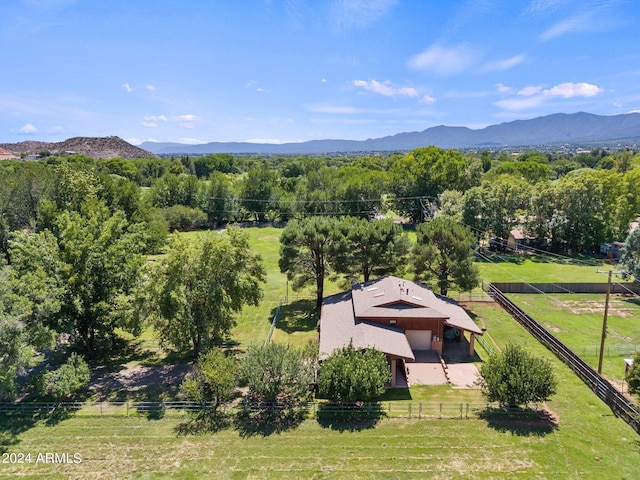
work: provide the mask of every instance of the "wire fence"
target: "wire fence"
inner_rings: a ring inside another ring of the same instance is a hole
[[[9,415],[40,416],[64,415],[110,417],[184,415],[189,413],[214,412],[229,417],[240,414],[268,413],[274,415],[293,408],[292,404],[272,403],[243,403],[217,406],[212,403],[198,403],[182,401],[164,402],[126,402],[0,402],[0,419]],[[459,419],[468,420],[492,417],[534,417],[540,414],[539,410],[532,408],[503,407],[496,403],[462,403],[394,401],[351,404],[314,401],[295,404],[295,409],[309,419],[334,418],[359,419],[374,418],[436,419]]]
[[[640,413],[634,404],[630,401],[610,382],[586,362],[548,331],[544,327],[506,297],[495,284],[489,284],[489,292],[499,304],[533,335],[539,341],[550,349],[561,360],[567,364],[600,399],[610,407],[612,411],[626,421],[636,432],[640,433]]]

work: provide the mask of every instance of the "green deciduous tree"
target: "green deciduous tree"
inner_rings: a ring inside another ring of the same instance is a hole
[[[534,356],[518,344],[509,343],[501,353],[490,356],[488,360],[481,365],[480,370],[482,389],[488,401],[492,402],[496,401],[503,405],[514,406],[525,405],[529,403],[537,403],[545,401],[556,393],[557,381],[550,362],[546,359]]]
[[[33,307],[31,314],[43,319],[47,326],[59,333],[68,333],[80,342],[86,354],[91,358],[96,354],[96,340],[113,339],[115,327],[125,327],[116,307],[124,296],[129,295],[137,283],[139,273],[144,261],[145,235],[140,224],[130,224],[121,210],[112,214],[103,203],[91,202],[82,206],[82,211],[64,211],[56,217],[53,233],[46,231],[37,234],[17,233],[10,242],[9,257],[21,281],[18,290],[31,299]],[[45,302],[38,302],[41,297]]]
[[[335,401],[347,402],[370,401],[383,394],[387,385],[391,380],[390,369],[384,353],[376,349],[356,350],[351,343],[349,345],[339,350],[334,351],[321,365],[318,382],[319,396]]]
[[[259,402],[276,402],[290,405],[306,400],[310,397],[315,374],[314,370],[315,360],[309,354],[309,350],[297,349],[289,345],[271,343],[266,346],[251,346],[242,360],[240,371],[240,379],[248,385],[250,399]]]
[[[635,277],[635,279],[640,281],[640,228],[636,228],[628,235],[623,249],[623,253],[621,261],[625,267],[627,272]]]
[[[629,392],[633,394],[640,395],[640,352],[638,352],[634,355],[633,362],[626,374],[625,378],[628,384]]]
[[[442,295],[447,295],[450,286],[454,285],[464,291],[470,290],[479,284],[480,279],[478,268],[474,263],[473,248],[475,241],[470,229],[449,218],[441,216],[419,226],[417,230],[417,242],[412,253],[414,270],[418,280],[434,280],[438,286]]]
[[[237,370],[237,363],[235,358],[231,355],[226,354],[223,350],[217,348],[213,348],[200,356],[197,363],[197,373],[183,382],[181,387],[186,396],[191,400],[200,403],[212,401],[216,409],[233,398],[237,382],[236,376]]]
[[[280,238],[281,243],[279,265],[281,272],[286,273],[289,280],[293,280],[293,288],[296,289],[315,282],[316,290],[316,308],[320,309],[322,302],[324,287],[324,281],[331,268],[331,261],[334,250],[333,245],[337,240],[339,220],[331,217],[309,217],[304,219],[290,221],[283,231]]]
[[[261,284],[265,279],[265,272],[260,256],[250,248],[246,234],[238,228],[230,228],[226,233],[209,232],[192,241],[178,236],[173,237],[169,250],[155,274],[152,286],[157,307],[156,326],[163,344],[181,351],[191,348],[196,358],[203,349],[222,340],[235,324],[236,314],[247,304],[256,305],[262,297]]]

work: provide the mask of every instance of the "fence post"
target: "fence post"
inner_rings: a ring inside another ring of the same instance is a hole
[[[440,418],[442,418],[442,413],[443,405],[441,401],[439,406],[440,414]]]
[[[408,406],[408,418],[411,419],[412,417],[412,403],[410,402]]]
[[[422,412],[422,402],[420,402],[419,405],[419,409],[418,418],[421,419],[422,417],[421,418]]]

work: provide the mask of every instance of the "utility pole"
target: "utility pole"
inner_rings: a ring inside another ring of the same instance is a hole
[[[608,280],[606,292],[606,296],[602,330],[598,366],[597,372],[601,375],[602,367],[603,357],[605,341],[607,330],[607,324],[609,303],[611,284],[612,274],[614,273],[618,274],[622,272],[614,272],[610,269],[608,272]],[[597,270],[596,273],[606,273],[603,271]]]

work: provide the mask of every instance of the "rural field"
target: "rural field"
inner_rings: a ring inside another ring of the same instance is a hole
[[[513,340],[551,361],[559,380],[558,393],[547,404],[548,416],[541,420],[473,418],[452,420],[442,419],[389,418],[370,423],[324,423],[311,418],[299,422],[249,430],[241,426],[200,423],[185,414],[117,416],[81,415],[0,417],[0,451],[6,461],[0,464],[0,478],[325,478],[466,478],[487,479],[510,478],[603,478],[640,479],[640,442],[636,433],[617,417],[566,367],[495,304],[488,302],[469,302],[464,305],[487,330],[487,340],[498,348]],[[268,274],[262,305],[243,310],[232,337],[241,347],[264,342],[280,299],[286,294],[286,280],[277,267],[279,230],[274,228],[247,228],[252,246],[262,254]],[[566,341],[592,345],[592,329],[596,336],[600,315],[573,314],[569,309],[589,305],[590,299],[562,297],[562,309],[557,301],[549,303],[548,296],[522,295],[515,299],[536,318],[550,313],[549,326],[566,332]],[[515,276],[530,281],[566,281],[576,277],[586,278],[594,268],[588,265],[576,266],[530,259],[480,265],[484,281],[513,281]],[[317,314],[313,313],[312,291],[289,292],[289,303],[282,306],[273,340],[301,345],[316,337]],[[457,389],[447,386],[422,386],[400,391],[387,392],[384,402],[483,402],[479,389]],[[617,299],[612,303],[611,338],[638,338],[638,328],[625,328],[625,319],[638,318],[638,304]],[[152,356],[142,356],[141,364],[153,365],[162,360],[151,330],[146,331],[141,345],[151,348]],[[36,463],[39,453],[67,453],[72,461],[79,458],[81,462],[65,464]],[[619,367],[614,356],[605,358],[605,372]],[[20,454],[30,454],[31,463],[14,463]],[[341,289],[334,281],[326,286],[327,295]],[[479,357],[487,357],[483,349],[478,346]],[[617,318],[615,311],[627,312]]]
[[[543,325],[547,329],[593,367],[597,369],[605,305],[605,295],[591,294],[508,294],[510,299]],[[635,351],[640,351],[640,301],[636,297],[620,295],[611,295],[608,313],[607,330],[603,359],[602,373],[620,388],[624,377],[625,367],[624,358],[632,358]]]

